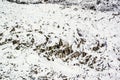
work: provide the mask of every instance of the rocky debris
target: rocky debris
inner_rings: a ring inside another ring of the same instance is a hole
[[[116,1],[110,0],[83,0],[81,3],[82,8],[85,9],[96,10],[94,11],[98,10],[96,11],[103,11],[101,12],[108,11],[112,11],[116,10],[114,11],[119,10],[119,0],[114,0]]]
[[[120,8],[119,4],[120,6],[120,1],[118,0],[113,1],[115,0],[8,0],[6,1],[13,2],[20,4],[37,4],[50,3],[57,4],[55,3],[60,4],[61,4],[68,7],[69,6],[74,5],[78,5],[82,7],[82,9],[87,9],[97,11],[103,11],[101,12],[108,11],[117,11],[115,10],[119,11],[119,6]]]

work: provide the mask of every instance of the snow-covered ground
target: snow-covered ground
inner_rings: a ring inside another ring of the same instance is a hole
[[[88,10],[84,10],[79,6],[66,6],[55,4],[20,4],[12,3],[5,1],[4,2],[0,1],[0,80],[107,80],[120,80],[120,17],[119,13],[114,11],[104,12]]]

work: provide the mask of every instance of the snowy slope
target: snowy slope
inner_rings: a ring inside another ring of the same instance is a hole
[[[114,11],[104,12],[94,11],[88,10],[84,10],[79,6],[69,6],[67,7],[62,5],[52,4],[34,4],[36,5],[31,4],[27,5],[12,3],[5,1],[4,2],[0,1],[0,80],[43,80],[47,78],[49,80],[55,79],[56,80],[67,80],[65,79],[72,80],[106,80],[104,79],[113,80],[120,80],[120,17],[119,13]]]

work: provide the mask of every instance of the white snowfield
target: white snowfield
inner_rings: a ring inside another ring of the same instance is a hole
[[[120,14],[114,11],[104,12],[88,10],[84,10],[79,6],[70,6],[66,7],[62,5],[54,4],[18,4],[5,1],[0,1],[0,80],[120,80]]]

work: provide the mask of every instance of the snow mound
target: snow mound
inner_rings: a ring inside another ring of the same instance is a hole
[[[119,28],[120,22],[120,16],[118,12],[105,12],[86,10],[81,9],[79,6],[75,5],[67,7],[62,5],[54,4],[42,4],[32,5],[34,4],[26,5],[16,4],[5,1],[4,2],[0,1],[0,12],[0,79],[3,80],[42,80],[46,79],[51,80],[53,79],[58,80],[68,79],[73,80],[102,80],[106,79],[111,80],[119,80],[120,78],[120,26]]]

